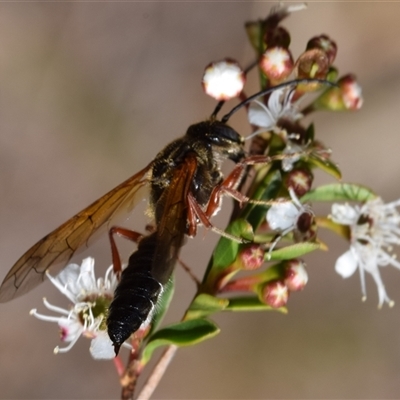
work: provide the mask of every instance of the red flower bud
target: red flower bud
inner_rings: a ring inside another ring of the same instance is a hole
[[[264,286],[261,293],[262,301],[270,306],[274,308],[279,308],[284,306],[287,304],[289,293],[287,286],[283,282],[279,281],[271,281]]]
[[[289,32],[284,28],[280,26],[278,26],[267,30],[264,39],[267,49],[271,48],[272,47],[282,47],[286,49],[288,49],[291,40]]]
[[[285,278],[284,282],[290,291],[298,291],[303,290],[308,281],[308,275],[305,266],[304,262],[298,259],[294,259],[287,262],[285,266]]]
[[[362,90],[360,86],[357,82],[355,76],[350,74],[341,78],[338,82],[340,89],[341,89],[343,101],[347,110],[356,110],[360,109],[363,103]]]
[[[297,197],[301,197],[310,190],[312,185],[313,179],[313,174],[309,169],[305,168],[297,168],[289,172],[286,178],[286,186],[288,189],[291,188],[293,189]]]
[[[272,47],[267,49],[260,59],[260,68],[272,82],[280,82],[287,78],[292,72],[294,63],[290,51],[282,47]]]
[[[265,252],[260,245],[253,244],[245,248],[240,252],[239,257],[240,262],[243,269],[248,270],[254,270],[260,268],[264,261],[264,256]]]
[[[336,56],[337,52],[337,44],[326,35],[321,35],[311,38],[307,44],[307,50],[315,49],[319,49],[324,51],[328,58],[329,65],[331,65],[333,62]]]
[[[323,50],[317,49],[311,49],[303,53],[296,62],[295,67],[295,74],[298,79],[306,78],[310,78],[325,79],[327,74],[329,70],[329,62],[328,57]],[[315,90],[315,86],[318,86],[318,84],[313,85],[309,84],[306,87],[307,90]]]

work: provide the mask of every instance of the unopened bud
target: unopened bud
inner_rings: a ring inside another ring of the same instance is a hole
[[[298,259],[294,259],[287,262],[285,266],[285,278],[284,282],[290,291],[298,291],[303,290],[308,281],[308,275],[305,266],[304,262]]]
[[[242,92],[245,82],[245,74],[237,62],[230,59],[226,59],[221,61],[212,63],[207,66],[203,75],[202,84],[205,93],[219,101],[226,100],[236,97]]]
[[[313,102],[313,109],[319,109],[336,111],[351,110],[356,110],[360,109],[363,103],[362,90],[359,84],[358,84],[354,75],[350,74],[341,78],[337,83],[338,87],[331,87]]]
[[[297,168],[289,172],[286,178],[286,187],[293,189],[297,197],[301,197],[305,194],[311,189],[313,180],[313,174],[309,169],[305,168]]]
[[[337,44],[326,35],[322,35],[311,38],[307,44],[307,50],[315,49],[319,49],[324,51],[328,58],[329,65],[331,65],[333,62],[336,56],[337,52]]]
[[[275,280],[277,281],[272,281],[266,284],[263,288],[261,293],[262,301],[266,304],[274,308],[279,308],[285,306],[287,303],[289,295],[289,291],[287,286],[281,281]]]
[[[264,256],[265,252],[260,245],[253,244],[245,248],[240,252],[239,257],[240,262],[241,266],[244,270],[254,270],[260,268],[264,261]]]
[[[329,70],[329,62],[328,57],[323,50],[319,49],[312,49],[308,50],[301,55],[296,62],[295,67],[295,74],[298,79],[308,78],[319,79],[325,79]],[[314,90],[318,87],[318,83],[314,84],[308,84],[304,90]]]
[[[350,74],[341,78],[338,82],[340,88],[342,92],[343,101],[345,105],[347,110],[356,110],[360,109],[363,103],[362,92],[361,86],[357,82],[355,76]]]
[[[291,40],[289,32],[284,28],[280,26],[278,26],[267,30],[265,34],[264,41],[268,50],[270,48],[273,47],[282,47],[286,49],[288,49]]]
[[[281,47],[272,47],[267,49],[260,59],[260,68],[272,82],[280,82],[287,78],[291,73],[293,69],[293,59],[289,50],[285,48]]]

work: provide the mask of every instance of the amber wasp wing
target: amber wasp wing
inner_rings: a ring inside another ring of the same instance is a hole
[[[142,199],[148,182],[147,175],[152,166],[152,163],[107,193],[43,238],[22,255],[5,277],[0,288],[0,302],[5,302],[26,293],[44,281],[46,277],[46,273],[50,268],[53,274],[58,272],[65,267],[77,250],[88,245],[88,241],[98,232],[109,228],[110,220],[122,210],[131,209]]]

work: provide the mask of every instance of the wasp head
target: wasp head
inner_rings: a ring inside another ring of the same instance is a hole
[[[217,120],[208,120],[190,126],[187,131],[186,135],[194,140],[202,142],[206,145],[211,147],[213,151],[225,158],[231,159],[232,161],[237,162],[241,160],[244,156],[244,138],[232,128],[226,124]]]

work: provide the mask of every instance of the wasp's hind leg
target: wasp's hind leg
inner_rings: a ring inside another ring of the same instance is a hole
[[[116,227],[111,227],[108,234],[109,234],[112,256],[113,269],[115,274],[120,277],[122,270],[121,260],[114,238],[114,234],[137,243],[142,239],[144,235],[135,231],[130,230],[125,228],[114,226]]]

